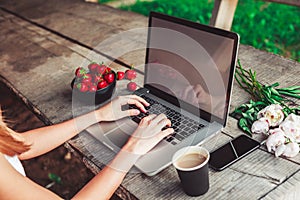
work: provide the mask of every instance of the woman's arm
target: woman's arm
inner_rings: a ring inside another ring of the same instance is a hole
[[[5,158],[1,152],[0,154],[0,190],[0,199],[11,200],[24,200],[41,199],[45,200],[52,199],[50,200],[59,199],[63,199],[58,196],[45,188],[44,188],[33,182],[31,180],[17,172],[8,162]]]
[[[84,199],[88,200],[103,199],[109,199],[117,188],[120,185],[126,174],[131,168],[141,155],[144,155],[160,142],[163,138],[169,135],[175,131],[170,128],[166,129],[162,132],[162,128],[166,126],[171,126],[171,122],[166,117],[164,114],[158,115],[160,116],[150,115],[142,119],[138,127],[128,141],[117,155],[109,165],[107,166],[94,178],[78,193],[74,197],[73,199]]]
[[[22,136],[25,140],[26,144],[31,144],[31,149],[19,155],[20,160],[29,159],[41,155],[48,152],[57,147],[77,134],[91,125],[97,122],[95,115],[96,115],[95,111],[76,118],[54,125],[44,127],[32,130],[22,133]]]
[[[164,114],[158,115],[160,116],[150,115],[142,119],[138,127],[127,142],[122,149],[108,166],[106,167],[97,175],[81,190],[75,195],[73,199],[90,200],[105,199],[109,199],[120,184],[127,173],[139,157],[145,154],[161,141],[165,137],[173,132],[173,129],[169,128],[162,131],[163,127],[172,125],[171,124]],[[49,199],[50,200],[59,199],[61,198],[50,191],[36,184],[20,174],[15,170],[11,166],[0,152],[0,197],[4,199],[22,200],[41,199]]]
[[[89,113],[75,118],[58,124],[44,127],[28,131],[21,134],[27,144],[31,144],[30,150],[19,155],[19,159],[23,160],[32,158],[43,154],[57,147],[73,137],[77,134],[93,124],[102,121],[111,121],[120,119],[126,116],[137,115],[141,111],[134,109],[128,110],[123,112],[120,106],[128,104],[134,104],[138,107],[145,112],[144,105],[148,107],[148,103],[143,99],[135,95],[129,95],[127,96],[118,97],[111,102],[97,110],[93,111]]]

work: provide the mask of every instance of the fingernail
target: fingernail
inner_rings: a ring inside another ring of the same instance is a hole
[[[138,115],[140,112],[139,110],[134,110],[134,114]]]

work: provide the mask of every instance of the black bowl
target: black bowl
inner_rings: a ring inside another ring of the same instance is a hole
[[[71,84],[71,86],[73,89],[73,97],[83,103],[89,105],[97,105],[102,103],[110,99],[112,96],[114,92],[116,85],[116,75],[115,73],[115,78],[113,82],[108,85],[107,87],[100,89],[99,89],[95,92],[82,92],[77,89],[78,88],[73,88],[73,86],[75,81],[75,77],[72,81]]]

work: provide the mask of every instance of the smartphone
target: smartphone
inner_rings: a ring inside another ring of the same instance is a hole
[[[260,143],[257,141],[245,135],[240,135],[214,151],[210,153],[210,155],[209,166],[213,169],[217,171],[220,171],[224,169],[237,161],[251,152],[260,147]]]

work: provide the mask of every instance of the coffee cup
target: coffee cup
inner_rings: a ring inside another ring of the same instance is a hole
[[[209,152],[205,148],[197,146],[190,146],[181,149],[176,152],[173,156],[172,161],[174,167],[175,167],[179,177],[183,190],[187,195],[192,196],[199,196],[204,194],[208,191],[209,187],[208,163],[210,156]]]

